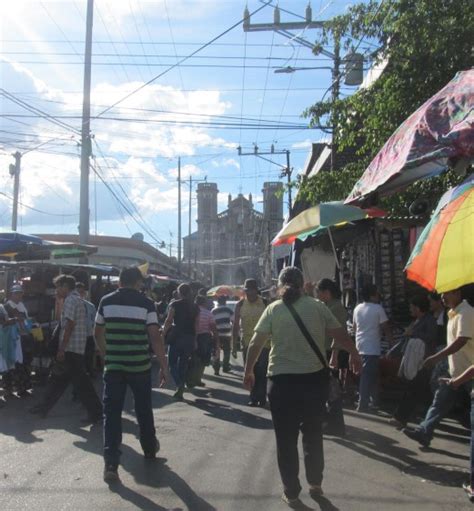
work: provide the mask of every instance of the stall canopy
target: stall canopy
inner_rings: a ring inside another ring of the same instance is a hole
[[[59,259],[68,258],[79,257],[97,252],[97,247],[93,246],[66,242],[57,242],[45,240],[36,236],[12,232],[4,232],[0,234],[0,259],[4,260],[21,261]]]
[[[474,69],[460,72],[444,88],[426,102],[404,122],[387,141],[356,184],[344,203],[349,204],[361,203],[374,193],[380,196],[388,195],[411,184],[417,180],[434,176],[440,174],[450,166],[458,164],[464,166],[470,163],[474,157]]]
[[[374,217],[385,216],[384,212],[375,208],[366,210],[360,208],[355,206],[346,205],[339,201],[321,203],[306,210],[299,214],[283,227],[273,240],[272,245],[292,244],[296,239],[304,240],[310,236],[315,234],[321,229],[325,229],[329,227],[367,218]]]

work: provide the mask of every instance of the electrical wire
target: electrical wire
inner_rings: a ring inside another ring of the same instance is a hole
[[[244,22],[244,17],[231,26],[198,48],[190,54],[169,67],[148,81],[124,96],[123,97],[101,112],[98,116],[102,116],[103,115],[124,101],[134,95],[172,70],[181,65],[187,60],[189,59],[206,48],[212,45],[221,38],[239,26]],[[266,4],[253,11],[251,15],[254,15],[266,7]]]
[[[58,217],[77,217],[80,215],[78,214],[62,214],[49,212],[38,209],[31,206],[29,206],[18,200],[18,204],[25,208],[36,212],[42,214]],[[10,196],[3,192],[0,192],[0,195],[4,196],[8,199],[14,202],[14,198]]]

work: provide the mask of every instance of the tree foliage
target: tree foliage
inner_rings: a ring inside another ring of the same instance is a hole
[[[339,35],[342,48],[359,50],[368,43],[374,48],[371,57],[375,66],[387,57],[389,63],[381,76],[370,88],[361,90],[349,97],[336,100],[325,98],[308,108],[304,114],[314,126],[322,125],[337,126],[333,131],[333,141],[337,151],[352,150],[356,156],[350,164],[330,172],[321,172],[314,178],[300,183],[300,192],[305,199],[312,202],[344,199],[372,159],[400,124],[421,105],[451,80],[458,71],[471,68],[473,64],[474,7],[471,0],[385,0],[378,2],[371,0],[351,7],[346,14],[337,17],[327,23],[315,48],[315,53]],[[406,192],[383,201],[392,213],[407,214],[406,207],[414,197],[424,195],[436,200],[449,183],[458,182],[459,178],[449,174],[443,177],[425,180],[411,186]]]

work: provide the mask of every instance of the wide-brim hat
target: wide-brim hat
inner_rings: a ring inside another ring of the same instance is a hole
[[[253,290],[259,291],[257,290],[259,290],[257,281],[254,279],[246,279],[244,283],[244,288],[243,286],[244,291]]]

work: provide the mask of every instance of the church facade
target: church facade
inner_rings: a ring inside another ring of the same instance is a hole
[[[263,186],[263,212],[256,211],[251,194],[247,197],[241,194],[234,198],[229,194],[227,210],[218,213],[218,188],[216,183],[198,183],[197,194],[198,210],[197,231],[183,238],[184,257],[183,264],[194,268],[194,278],[206,281],[209,285],[232,284],[242,284],[246,278],[256,278],[262,286],[271,283],[272,273],[271,249],[270,241],[281,228],[283,221],[283,185],[279,182],[265,182]]]

